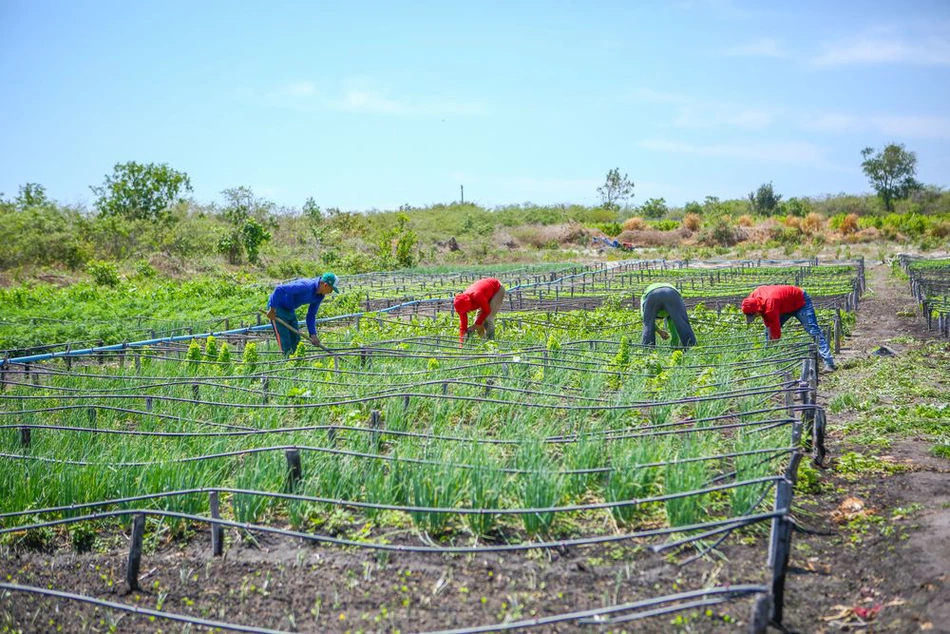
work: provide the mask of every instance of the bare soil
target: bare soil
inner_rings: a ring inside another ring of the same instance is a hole
[[[600,607],[738,579],[767,583],[763,533],[755,540],[735,540],[721,549],[722,557],[708,557],[684,567],[631,543],[539,553],[463,556],[373,553],[307,545],[292,540],[263,537],[253,544],[231,530],[225,558],[211,558],[209,533],[202,531],[189,540],[165,540],[143,556],[140,590],[130,591],[124,581],[127,536],[119,535],[107,549],[92,553],[19,551],[0,558],[0,574],[5,582],[67,590],[100,599],[210,619],[279,630],[318,632],[405,632],[468,627]],[[875,448],[861,445],[840,430],[843,423],[857,420],[858,413],[850,412],[829,417],[829,464],[819,473],[821,492],[796,494],[796,519],[810,534],[794,534],[783,624],[787,631],[950,632],[950,461],[931,455],[932,439],[901,435],[886,449],[890,463],[902,466],[895,474],[863,473],[855,483],[838,470],[838,461],[846,452],[883,453]],[[906,285],[880,265],[869,267],[869,296],[860,306],[856,331],[838,358],[840,370],[820,391],[825,404],[841,391],[860,389],[861,377],[876,358],[868,355],[883,343],[902,356],[933,337],[919,317],[897,315],[914,307]],[[0,632],[149,632],[208,631],[174,622],[67,601],[16,593],[0,593]],[[752,601],[740,599],[709,610],[662,616],[610,628],[563,623],[540,626],[531,631],[730,632],[747,630]],[[390,535],[391,540],[418,543],[416,536]],[[947,375],[933,380],[946,386]]]
[[[828,464],[823,473],[823,494],[797,496],[798,518],[802,525],[823,534],[795,535],[786,592],[788,597],[784,626],[800,632],[868,631],[875,632],[950,632],[950,461],[932,455],[933,441],[924,437],[896,436],[887,450],[861,445],[839,428],[855,414],[829,415]],[[883,345],[901,356],[938,337],[915,312],[907,283],[893,277],[886,265],[878,264],[868,267],[868,295],[859,307],[855,331],[836,360],[841,369],[834,382],[860,394],[862,376],[869,364],[880,362],[872,353]],[[838,459],[848,452],[879,455],[903,468],[895,473],[863,473],[857,482],[848,481],[837,471]],[[933,380],[948,397],[949,367],[937,363]],[[820,387],[820,397],[825,405],[840,392]],[[919,509],[902,518],[899,509]]]

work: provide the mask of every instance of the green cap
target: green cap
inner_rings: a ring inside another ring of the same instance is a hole
[[[328,284],[332,288],[334,292],[339,292],[336,286],[337,280],[337,276],[331,272],[327,272],[322,274],[320,280]]]

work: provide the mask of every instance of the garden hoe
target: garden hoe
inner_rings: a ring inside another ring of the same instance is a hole
[[[264,314],[267,318],[273,322],[276,322],[282,325],[301,336],[303,338],[310,341],[310,335],[300,330],[274,314],[270,311],[259,310],[260,313]],[[320,343],[315,343],[316,346],[331,355],[331,357],[335,356],[332,351]]]

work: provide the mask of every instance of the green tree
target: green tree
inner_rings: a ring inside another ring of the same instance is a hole
[[[302,208],[303,215],[309,219],[314,224],[318,225],[322,222],[323,218],[322,210],[316,203],[313,197],[308,197],[305,202]]]
[[[227,189],[222,192],[227,202],[223,215],[231,227],[228,233],[219,239],[217,247],[219,252],[227,256],[230,263],[239,264],[245,253],[249,262],[257,265],[261,246],[272,238],[269,228],[276,226],[273,216],[274,203],[255,197],[251,188],[242,186]]]
[[[133,161],[114,165],[113,175],[107,175],[102,185],[89,187],[98,196],[95,205],[102,216],[116,216],[128,219],[157,220],[170,220],[171,216],[168,211],[172,205],[182,200],[184,192],[192,192],[190,179],[186,173],[172,169],[166,164],[140,164]]]
[[[619,172],[619,168],[614,168],[608,172],[604,185],[596,189],[598,193],[601,196],[603,208],[616,210],[634,195],[634,183],[630,181],[627,174],[621,176]]]
[[[775,193],[771,182],[760,185],[758,189],[748,195],[749,205],[752,212],[769,216],[774,214],[781,200],[782,196]]]
[[[649,198],[640,208],[640,212],[644,217],[654,219],[660,219],[669,211],[664,198]]]
[[[887,211],[893,211],[893,201],[907,198],[912,192],[921,189],[922,185],[915,179],[917,158],[915,153],[906,150],[903,144],[888,144],[882,151],[876,152],[872,147],[867,147],[861,151],[863,159],[862,168],[883,203]]]
[[[51,201],[47,197],[45,188],[41,185],[36,183],[27,183],[19,187],[18,195],[14,201],[15,207],[21,210],[34,207],[44,207],[50,205]]]
[[[415,248],[418,241],[418,235],[409,226],[409,216],[401,212],[396,215],[397,223],[395,227],[381,231],[376,238],[375,252],[378,266],[383,269],[406,268],[413,266],[417,260],[417,253]]]

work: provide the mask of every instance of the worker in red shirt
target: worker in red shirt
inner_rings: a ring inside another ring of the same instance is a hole
[[[469,286],[465,291],[455,296],[454,301],[454,308],[460,317],[460,343],[464,342],[465,338],[475,333],[484,338],[494,339],[494,323],[496,315],[500,309],[505,296],[505,290],[498,279],[487,278],[478,281]],[[479,311],[472,329],[468,325],[468,313],[475,310]]]
[[[818,351],[827,370],[835,371],[835,364],[828,343],[818,323],[812,302],[807,292],[798,287],[790,285],[758,286],[741,304],[741,310],[746,315],[748,323],[752,323],[757,317],[761,317],[766,327],[766,332],[768,340],[778,340],[781,336],[781,329],[788,319],[795,317],[802,325],[807,332],[818,340]]]

